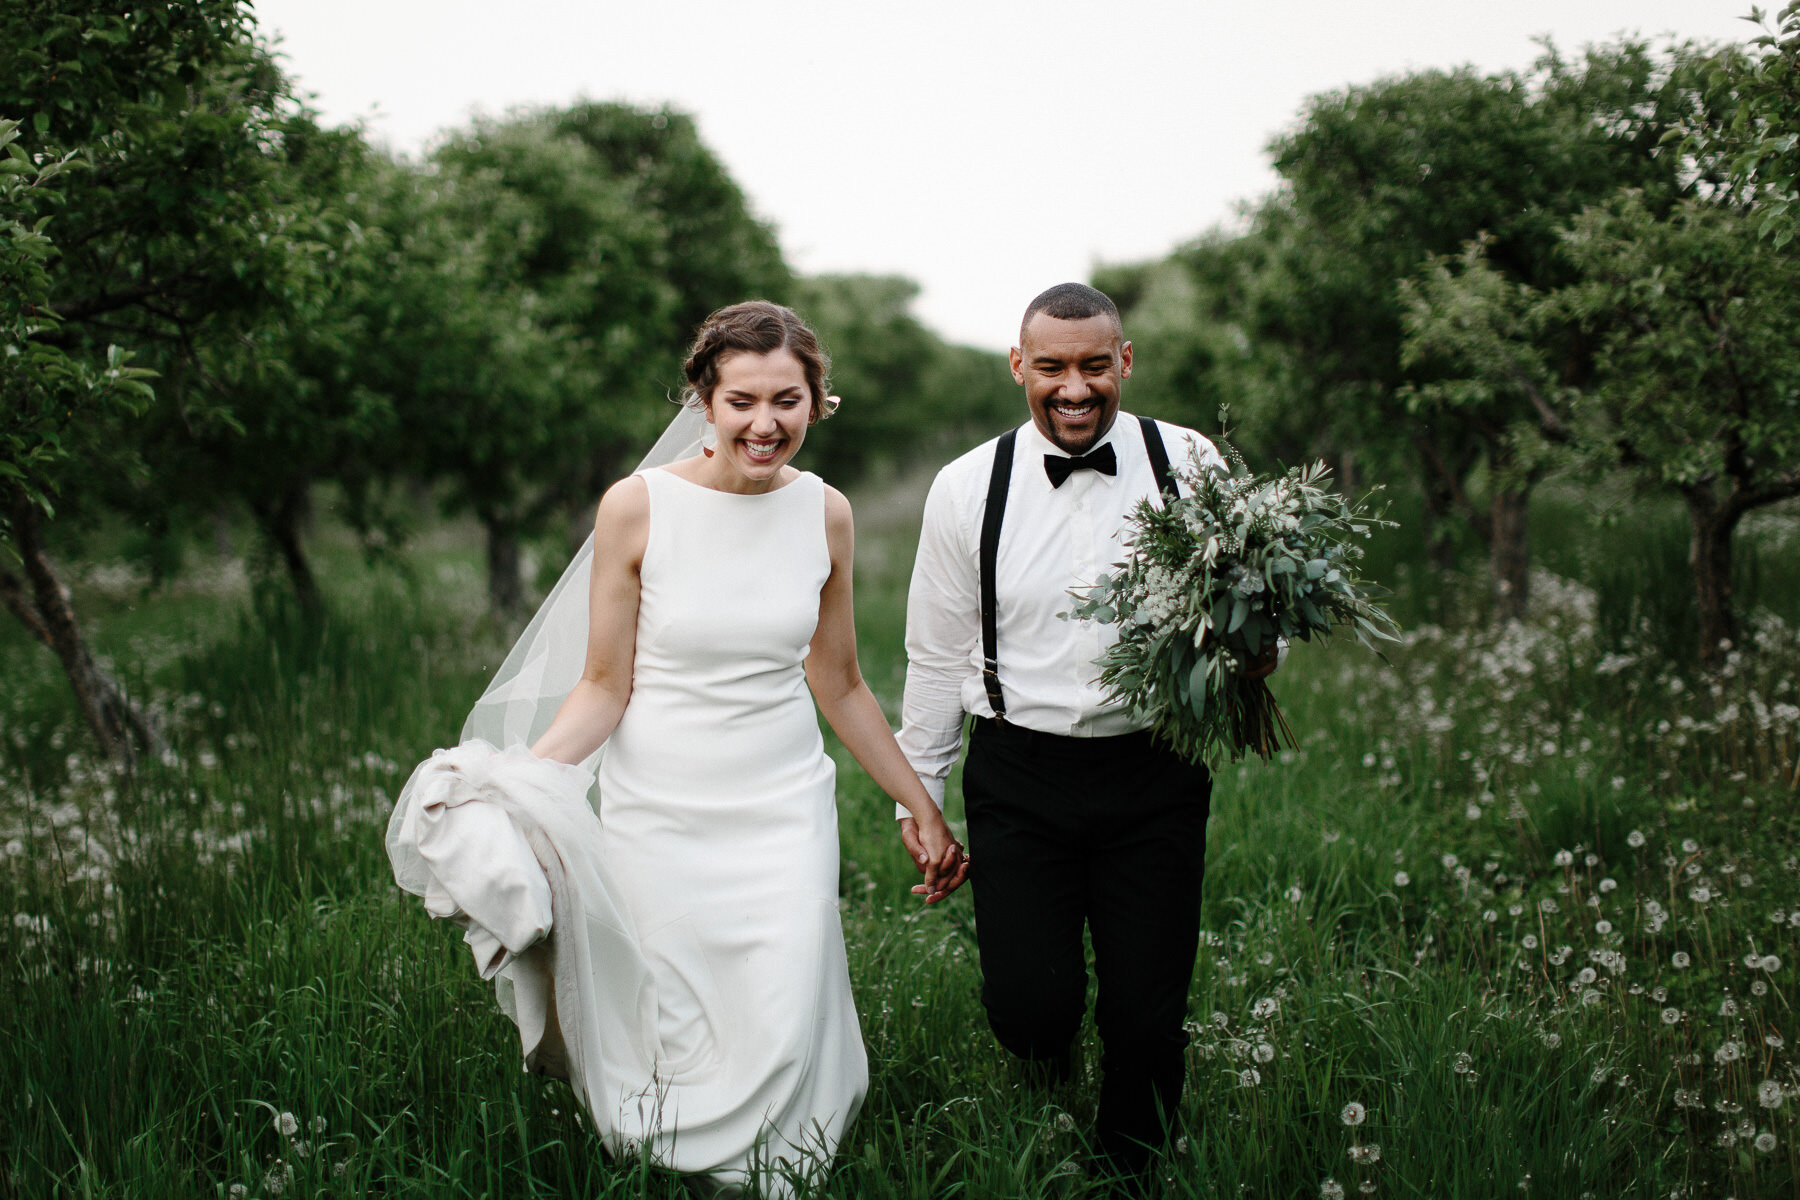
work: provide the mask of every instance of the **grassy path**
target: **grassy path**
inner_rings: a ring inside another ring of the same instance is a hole
[[[1533,623],[1500,630],[1419,620],[1457,607],[1411,572],[1398,599],[1415,630],[1390,667],[1349,647],[1299,648],[1277,686],[1303,744],[1276,760],[1221,771],[1209,839],[1204,951],[1193,989],[1189,1091],[1165,1173],[1173,1196],[1788,1197],[1799,1181],[1800,830],[1791,778],[1800,731],[1800,637],[1771,617],[1715,692],[1620,632],[1594,591],[1545,575]],[[379,838],[394,795],[414,761],[451,735],[506,639],[482,620],[472,556],[442,546],[418,560],[412,584],[337,559],[335,619],[322,634],[256,619],[232,577],[150,599],[101,578],[83,589],[108,653],[169,718],[183,757],[124,785],[93,765],[46,661],[15,639],[0,643],[0,953],[0,1196],[682,1196],[679,1179],[602,1160],[562,1084],[522,1075],[515,1042],[455,937],[393,888]],[[1083,1196],[1097,1052],[1090,1036],[1083,1079],[1051,1094],[1021,1086],[979,1015],[967,900],[918,911],[884,798],[841,762],[844,918],[874,1087],[826,1191],[832,1196]],[[912,493],[887,505],[859,503],[859,623],[866,673],[887,702],[896,699]]]

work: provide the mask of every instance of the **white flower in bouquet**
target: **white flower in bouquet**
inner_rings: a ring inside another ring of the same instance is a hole
[[[1320,462],[1275,476],[1253,475],[1230,444],[1221,443],[1234,467],[1227,475],[1191,455],[1177,472],[1191,493],[1163,504],[1144,499],[1129,515],[1128,557],[1077,597],[1072,616],[1118,625],[1120,636],[1101,661],[1101,684],[1192,760],[1237,759],[1248,749],[1268,759],[1281,745],[1294,745],[1293,735],[1263,679],[1245,678],[1241,671],[1271,655],[1280,641],[1311,641],[1344,626],[1365,646],[1397,637],[1397,630],[1358,571],[1363,542],[1375,528],[1394,525],[1323,486],[1329,470]]]

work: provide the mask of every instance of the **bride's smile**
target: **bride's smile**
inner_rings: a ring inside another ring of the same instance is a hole
[[[718,382],[707,407],[707,420],[712,424],[717,443],[707,464],[706,483],[721,490],[736,492],[761,492],[780,485],[782,470],[802,444],[814,404],[803,366],[792,352],[782,347],[765,355],[742,351],[720,361]]]

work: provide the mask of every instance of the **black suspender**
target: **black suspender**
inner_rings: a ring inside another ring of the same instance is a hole
[[[1164,443],[1154,420],[1140,415],[1138,419],[1145,443],[1147,454],[1157,480],[1159,491],[1166,496],[1178,495]]]
[[[980,594],[983,649],[983,680],[987,695],[996,717],[1004,717],[1005,703],[997,672],[997,635],[996,564],[1000,531],[1008,494],[1016,434],[1016,430],[1008,430],[997,442],[984,515],[980,551]]]
[[[997,559],[1000,531],[1006,506],[1017,430],[1010,430],[997,440],[983,520],[979,558],[981,625],[983,656],[982,677],[987,696],[996,718],[1005,716],[1005,700],[998,674],[997,651]],[[1148,458],[1162,494],[1173,496],[1177,491],[1164,443],[1154,419],[1138,416]]]

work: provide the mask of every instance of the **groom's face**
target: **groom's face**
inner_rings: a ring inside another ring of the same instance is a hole
[[[1010,352],[1014,380],[1024,386],[1028,406],[1037,429],[1053,444],[1068,454],[1086,453],[1110,428],[1118,412],[1123,381],[1130,376],[1131,344],[1124,341],[1117,325],[1105,315],[1071,320],[1058,319],[1040,311],[1022,330],[1021,345]]]

